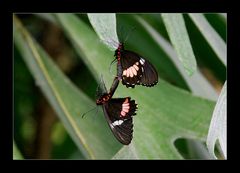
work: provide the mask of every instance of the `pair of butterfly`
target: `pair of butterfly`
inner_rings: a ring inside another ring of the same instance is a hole
[[[149,87],[154,86],[158,81],[158,75],[156,70],[151,63],[137,54],[131,51],[125,50],[123,43],[120,43],[118,47],[115,52],[115,56],[117,60],[117,76],[114,80],[109,92],[108,93],[104,83],[96,101],[96,105],[102,105],[103,111],[108,124],[117,140],[123,144],[126,145],[130,144],[133,136],[133,123],[132,116],[136,114],[137,107],[137,103],[129,97],[121,98],[112,98],[113,95],[118,86],[120,79],[123,85],[134,88],[136,84],[137,85],[141,85]]]

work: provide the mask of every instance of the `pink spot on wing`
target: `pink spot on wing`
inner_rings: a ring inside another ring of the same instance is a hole
[[[130,75],[129,69],[126,69],[126,77],[129,77]]]
[[[133,77],[133,72],[131,67],[129,68],[128,69],[130,76],[131,77]]]
[[[129,111],[130,107],[129,100],[129,98],[126,98],[122,105],[121,115],[119,116],[126,116]]]
[[[123,112],[128,113],[129,111],[129,109],[125,108],[123,108],[122,111],[125,111]]]
[[[134,75],[137,75],[137,72],[135,68],[133,67],[131,67],[132,71]]]
[[[134,64],[133,66],[137,72],[139,69],[139,67],[138,66]]]
[[[129,104],[128,106],[122,106],[123,109],[129,109],[130,108]]]
[[[129,101],[127,97],[123,103],[124,104],[128,103],[129,105],[128,101]]]
[[[126,112],[122,111],[121,110],[121,115],[124,116],[126,116]]]

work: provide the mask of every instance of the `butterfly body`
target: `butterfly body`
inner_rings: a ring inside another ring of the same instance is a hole
[[[111,96],[110,94],[106,93],[104,93],[101,97],[96,100],[96,104],[98,105],[102,105],[106,103],[110,100]]]
[[[115,55],[114,55],[117,59],[118,63],[117,68],[118,74],[117,72],[118,77],[120,77],[123,85],[126,85],[126,87],[130,87],[134,88],[136,84],[137,85],[141,85],[149,87],[156,85],[158,81],[158,75],[156,70],[152,64],[147,60],[142,57],[133,51],[125,50],[123,43],[120,43],[118,47],[115,52]]]

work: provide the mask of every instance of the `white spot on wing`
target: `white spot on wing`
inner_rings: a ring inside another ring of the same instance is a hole
[[[145,61],[142,57],[140,60],[140,62],[143,66],[145,62]]]
[[[110,125],[117,126],[115,125],[120,125],[125,121],[121,120],[117,120],[115,121]]]

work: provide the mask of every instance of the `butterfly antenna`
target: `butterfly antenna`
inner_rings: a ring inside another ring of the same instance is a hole
[[[104,85],[103,75],[101,74],[100,73],[100,77],[99,88],[102,89],[104,89],[100,87],[103,87],[100,85]]]
[[[85,115],[93,110],[97,108],[97,106],[93,108],[86,112],[85,112],[82,116],[83,119]]]
[[[125,34],[123,25],[121,25],[117,28],[119,28],[119,34],[120,32],[119,38],[119,42],[122,43],[123,43],[123,41],[125,37],[124,34],[125,36],[124,32]]]
[[[99,110],[97,105],[97,110],[95,114],[95,117],[96,117],[97,113],[98,115],[98,110]],[[94,118],[94,122],[95,120],[96,118]]]
[[[133,27],[129,32],[124,41],[124,44],[126,42],[132,32],[132,31],[136,29],[136,27]]]

